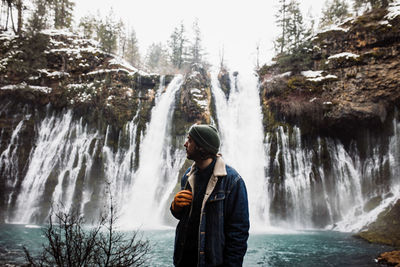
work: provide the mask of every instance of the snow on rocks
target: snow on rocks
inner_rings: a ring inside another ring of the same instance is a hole
[[[270,82],[276,79],[278,79],[286,77],[291,76],[292,72],[290,71],[276,75],[274,75],[263,81],[264,82]]]
[[[49,71],[45,69],[39,69],[38,72],[45,75],[50,78],[54,78],[69,77],[70,75],[69,73],[61,71]]]
[[[17,90],[30,90],[39,92],[43,93],[48,94],[52,92],[52,88],[44,86],[38,86],[28,85],[24,82],[21,82],[23,83],[12,85],[7,85],[0,88],[2,90],[12,90],[10,91]]]
[[[347,52],[341,52],[343,53],[339,53],[328,57],[328,61],[330,59],[340,58],[344,58],[343,57],[347,59],[352,58],[357,58],[360,56],[358,55],[353,53]]]
[[[324,71],[320,70],[316,71],[309,70],[307,71],[302,71],[301,74],[306,77],[308,81],[316,82],[320,82],[324,80],[331,79],[337,79],[337,76],[331,74],[325,75],[323,75]]]
[[[322,75],[323,71],[321,70],[317,71],[309,70],[307,71],[302,71],[301,74],[306,77],[308,78],[312,78],[319,77]]]
[[[396,0],[390,4],[388,8],[388,12],[386,16],[384,17],[389,21],[394,19],[395,18],[399,15],[400,15],[400,0]]]
[[[192,100],[199,106],[203,109],[206,109],[208,106],[208,102],[204,95],[203,95],[201,90],[197,88],[192,88],[190,89],[190,93],[192,96]]]
[[[119,57],[115,57],[109,61],[109,65],[118,65],[125,68],[130,70],[135,73],[138,71],[138,70],[129,63],[123,59]]]

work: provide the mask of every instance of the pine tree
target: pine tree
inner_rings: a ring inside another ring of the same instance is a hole
[[[348,17],[350,16],[347,3],[343,0],[333,0],[331,1],[327,1],[325,2],[325,6],[322,11],[322,16],[320,20],[319,27],[322,28],[332,24],[338,24]]]
[[[278,26],[281,30],[281,34],[275,41],[275,50],[280,52],[278,53],[283,53],[286,47],[286,45],[287,39],[286,41],[287,32],[288,18],[287,14],[288,4],[287,0],[279,0],[280,5],[279,8],[278,12],[275,17],[276,17],[276,22]]]
[[[288,3],[283,0],[281,8],[278,14],[279,19],[277,21],[278,25],[282,28],[282,34],[275,40],[275,48],[277,53],[276,60],[282,71],[292,71],[297,72],[303,69],[308,68],[311,63],[310,56],[307,52],[310,48],[311,43],[310,40],[313,28],[313,24],[308,30],[303,20],[303,16],[300,10],[298,1],[292,0]],[[282,14],[284,9],[284,15]]]
[[[393,2],[393,0],[354,0],[353,7],[354,11],[357,13],[366,5],[371,5],[369,6],[373,9],[378,8],[384,8],[388,7],[389,3]]]
[[[39,32],[47,27],[47,22],[49,10],[49,5],[51,0],[34,0],[34,5],[35,7],[30,18],[28,20],[28,25],[27,29],[30,34],[33,35]]]
[[[187,41],[186,39],[185,32],[185,28],[183,24],[183,22],[182,21],[178,28],[177,26],[174,30],[170,37],[170,39],[168,42],[169,47],[170,51],[170,60],[172,65],[177,68],[180,69],[183,67],[184,59],[185,45]]]
[[[111,9],[108,15],[109,16],[106,16],[105,20],[97,21],[96,34],[101,47],[104,51],[108,53],[112,53],[116,52],[117,48],[117,43],[119,34],[121,29],[123,25],[119,22],[115,21],[114,17],[113,10]]]
[[[72,25],[73,10],[75,3],[70,0],[52,0],[52,7],[54,10],[54,27],[57,29],[64,28],[68,28]]]
[[[194,36],[193,40],[189,49],[190,53],[190,63],[193,64],[200,64],[202,63],[203,49],[201,45],[201,32],[199,26],[198,19],[196,19],[193,24],[193,30]]]
[[[94,32],[95,34],[97,22],[95,17],[91,15],[87,15],[83,17],[82,17],[79,24],[79,28],[80,28],[83,34],[84,38],[90,39],[94,37]]]
[[[161,72],[162,72],[167,68],[168,64],[167,58],[167,54],[166,50],[162,44],[163,43],[152,43],[148,49],[146,57],[146,65],[149,69],[150,71]]]
[[[123,47],[122,55],[125,60],[131,64],[136,67],[140,67],[140,57],[138,43],[135,30],[132,27],[128,32],[126,38],[125,38]]]
[[[289,4],[287,8],[287,17],[286,30],[287,36],[286,47],[287,51],[291,53],[299,48],[306,33],[305,26],[303,21],[303,17],[299,7],[299,2],[292,0]]]

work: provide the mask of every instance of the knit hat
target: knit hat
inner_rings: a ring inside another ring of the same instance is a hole
[[[194,140],[197,145],[203,148],[207,151],[212,153],[215,154],[218,152],[220,145],[220,141],[219,134],[217,130],[214,126],[202,124],[200,125],[194,125],[190,128],[188,133],[190,137]]]

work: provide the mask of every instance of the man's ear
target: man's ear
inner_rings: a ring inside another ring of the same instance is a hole
[[[197,146],[198,151],[202,153],[206,153],[206,150],[202,147]]]

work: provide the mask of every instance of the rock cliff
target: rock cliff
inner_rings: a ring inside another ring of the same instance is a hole
[[[271,145],[269,150],[270,162],[268,170],[270,178],[270,190],[274,192],[274,196],[271,200],[271,212],[278,221],[287,219],[287,213],[292,205],[285,184],[285,168],[287,164],[281,152],[283,142],[279,138],[281,129],[285,129],[289,135],[288,144],[294,150],[298,141],[293,133],[295,127],[300,127],[302,149],[309,152],[313,161],[308,180],[311,184],[314,225],[323,227],[328,224],[328,210],[323,204],[327,198],[335,198],[329,193],[340,178],[333,170],[333,147],[326,144],[330,142],[343,143],[346,151],[355,161],[359,161],[362,197],[366,199],[363,211],[356,211],[352,216],[357,216],[368,209],[368,205],[376,200],[377,196],[391,191],[391,186],[396,183],[398,168],[397,162],[391,166],[385,158],[392,145],[399,146],[389,138],[393,133],[393,118],[398,118],[398,109],[400,105],[400,18],[398,14],[398,6],[393,5],[386,9],[377,9],[320,33],[316,34],[312,40],[313,49],[309,53],[313,67],[309,70],[282,72],[282,67],[276,63],[262,67],[259,71],[261,86],[261,99],[264,116],[264,126],[266,134]],[[397,214],[398,204],[386,210],[387,216],[381,215],[369,230],[360,234],[364,238],[376,242],[383,242],[387,244],[398,245],[399,239],[398,235],[383,235],[384,232],[390,233],[398,231],[399,219],[392,215]],[[340,220],[342,215],[334,213],[333,220]],[[324,182],[320,182],[324,176],[329,178]],[[371,210],[381,203],[381,198]],[[386,226],[391,229],[386,231],[382,226]],[[373,171],[366,171],[371,165]],[[324,197],[319,196],[323,191]]]
[[[262,82],[263,103],[265,111],[271,111],[276,117],[302,125],[307,131],[312,130],[323,132],[346,129],[347,134],[357,129],[362,125],[371,128],[379,126],[389,117],[395,107],[400,105],[399,75],[400,67],[399,53],[400,35],[400,17],[390,9],[378,9],[351,20],[339,26],[317,34],[312,41],[313,49],[310,53],[313,60],[313,69],[295,73],[277,73],[277,66],[272,65],[260,71]]]
[[[67,110],[71,110],[75,121],[81,121],[88,132],[96,131],[98,136],[90,145],[94,158],[94,168],[98,171],[90,173],[85,166],[86,157],[78,173],[77,184],[77,191],[82,191],[82,179],[86,176],[92,177],[88,183],[92,184],[93,200],[89,205],[96,209],[101,189],[95,182],[103,182],[104,174],[103,159],[100,147],[105,144],[117,150],[118,145],[124,146],[127,137],[124,133],[128,122],[135,117],[137,142],[136,151],[139,151],[140,138],[150,117],[155,93],[160,87],[160,76],[156,74],[148,74],[134,68],[116,56],[105,53],[98,48],[95,42],[83,39],[69,32],[49,30],[35,36],[15,36],[4,33],[0,34],[0,106],[1,150],[0,187],[1,196],[0,205],[0,221],[4,221],[6,216],[12,218],[17,196],[28,170],[29,161],[39,134],[39,125],[51,115],[55,118],[62,116]],[[51,194],[57,185],[58,167],[50,174],[45,184],[45,195],[41,202],[42,210],[34,220],[39,223],[45,219],[51,200]],[[82,198],[82,192],[74,195],[77,204]],[[165,84],[170,81],[172,77],[164,77]],[[132,159],[137,168],[138,157]],[[68,138],[75,138],[72,133]]]
[[[36,212],[29,218],[33,222],[42,223],[48,215],[53,196],[60,186],[65,192],[70,185],[73,189],[73,205],[81,207],[87,218],[95,218],[103,205],[102,195],[110,177],[116,174],[106,174],[116,163],[122,169],[118,175],[121,183],[131,179],[133,174],[138,167],[140,146],[150,119],[156,96],[163,93],[172,79],[173,75],[148,74],[135,68],[117,56],[103,52],[93,40],[87,40],[69,32],[61,30],[46,30],[35,36],[16,36],[5,33],[0,33],[0,130],[0,222],[14,218],[17,200],[31,164],[31,158],[44,124],[49,121],[50,133],[55,125],[66,122],[59,135],[64,134],[65,147],[70,145],[82,151],[76,152],[67,150],[55,155],[54,161],[56,165],[43,178]],[[186,132],[194,122],[210,122],[211,114],[211,94],[208,73],[200,66],[193,66],[189,73],[184,75],[184,83],[176,95],[174,121],[171,125],[173,149],[179,147],[182,151]],[[79,138],[79,134],[84,135],[79,148],[75,143]],[[71,167],[61,166],[72,160]],[[68,123],[68,114],[72,114],[72,119]],[[70,169],[61,174],[63,168]],[[90,192],[84,201],[86,192]]]

